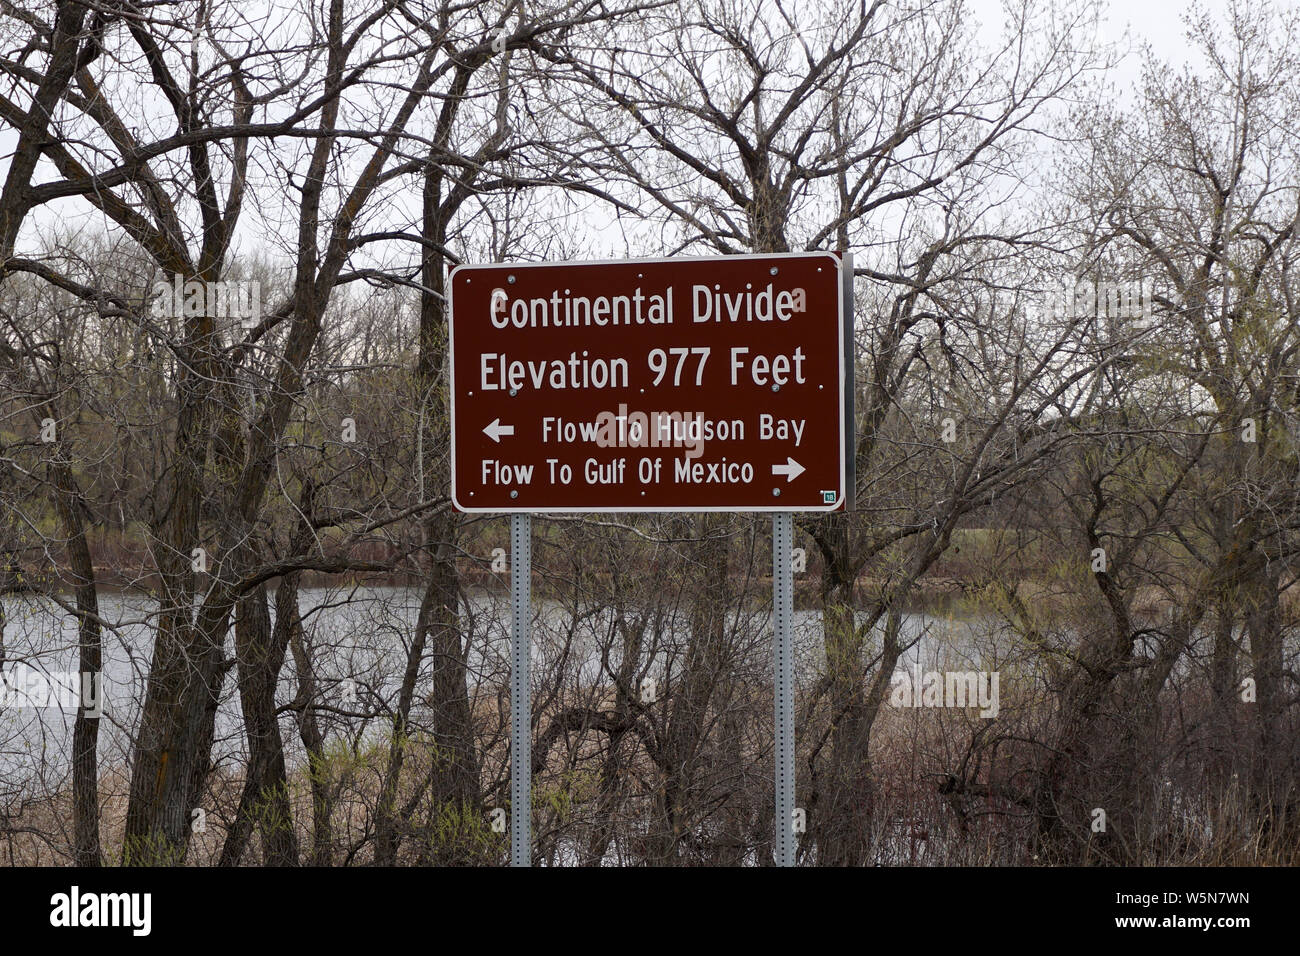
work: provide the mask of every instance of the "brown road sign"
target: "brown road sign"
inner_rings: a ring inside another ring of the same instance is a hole
[[[457,508],[469,512],[828,511],[843,506],[845,482],[845,348],[841,261],[829,252],[701,258],[460,266],[450,274],[450,306],[452,499]]]

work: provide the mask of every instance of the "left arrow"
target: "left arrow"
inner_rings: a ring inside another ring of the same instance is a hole
[[[512,436],[516,428],[512,425],[504,425],[500,423],[500,419],[497,418],[482,430],[484,433],[495,442],[499,443],[501,436]]]

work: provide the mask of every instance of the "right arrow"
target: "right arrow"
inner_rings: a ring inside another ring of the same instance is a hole
[[[482,430],[484,433],[495,442],[499,444],[501,436],[512,436],[515,432],[515,427],[512,425],[502,425],[499,418],[497,418]]]
[[[773,475],[781,475],[783,474],[787,476],[787,482],[791,481],[798,476],[803,473],[806,469],[791,457],[787,457],[787,463],[783,465],[775,464],[771,467]]]

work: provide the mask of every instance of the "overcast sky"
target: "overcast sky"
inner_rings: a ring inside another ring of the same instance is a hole
[[[1181,16],[1193,6],[1190,0],[1102,0],[1108,11],[1103,38],[1114,42],[1129,51],[1109,79],[1123,100],[1139,79],[1144,58],[1143,43],[1149,43],[1154,56],[1159,60],[1178,65],[1188,61],[1188,50]],[[973,13],[980,19],[984,43],[994,47],[1002,31],[1003,17],[1001,0],[968,0]],[[77,218],[73,202],[65,207],[52,207],[40,211],[25,224],[22,235],[25,240],[53,222],[69,223]],[[9,155],[17,136],[7,126],[0,133],[0,179],[7,170]],[[1231,6],[1231,0],[1200,0],[1199,6],[1219,16]],[[1294,8],[1300,0],[1273,0],[1274,9]],[[1073,0],[1059,0],[1067,4]]]
[[[1157,59],[1174,62],[1185,62],[1187,50],[1182,15],[1193,6],[1189,0],[1103,0],[1109,11],[1105,37],[1119,43],[1128,34],[1132,50],[1115,79],[1118,86],[1128,87],[1140,76],[1141,48],[1143,41],[1150,43]],[[1001,20],[1001,0],[968,0],[986,25],[995,31]],[[1221,16],[1231,5],[1230,0],[1200,0],[1199,7]],[[1294,8],[1296,0],[1274,0],[1273,7],[1279,10]]]

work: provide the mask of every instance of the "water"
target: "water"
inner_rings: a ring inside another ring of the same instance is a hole
[[[359,587],[302,589],[299,596],[305,638],[316,667],[320,703],[342,713],[320,712],[319,719],[327,731],[361,741],[382,739],[387,729],[382,715],[395,703],[422,596],[418,589]],[[100,723],[99,756],[101,769],[129,767],[131,737],[144,698],[158,605],[148,596],[105,591],[99,595],[100,615],[104,619],[102,689],[106,712]],[[569,607],[553,600],[535,602],[533,681],[535,701],[551,686],[585,692],[610,687],[621,662],[621,629],[636,613],[603,606]],[[68,787],[74,709],[70,707],[8,707],[0,708],[0,802],[56,794]],[[47,597],[5,595],[4,673],[26,666],[47,675],[77,671],[77,619]],[[468,595],[462,623],[468,636],[468,681],[471,697],[484,702],[504,698],[509,676],[509,608],[504,594],[475,591]],[[980,669],[981,652],[996,635],[989,622],[910,613],[903,620],[903,638],[913,644],[900,662],[899,669]],[[738,678],[767,683],[771,678],[769,609],[729,614],[727,624]],[[662,686],[681,668],[688,639],[687,610],[672,607],[646,627],[642,657],[647,675]],[[245,748],[234,668],[230,668],[217,712],[213,766],[236,771],[243,765]],[[820,613],[800,610],[795,615],[796,680],[804,688],[821,673],[824,663]],[[292,714],[285,713],[280,727],[291,768],[305,759]],[[292,655],[287,653],[276,696],[279,706],[293,702],[298,687]],[[418,684],[413,717],[427,716],[427,706],[419,692]],[[867,661],[878,651],[878,635],[866,655]]]

